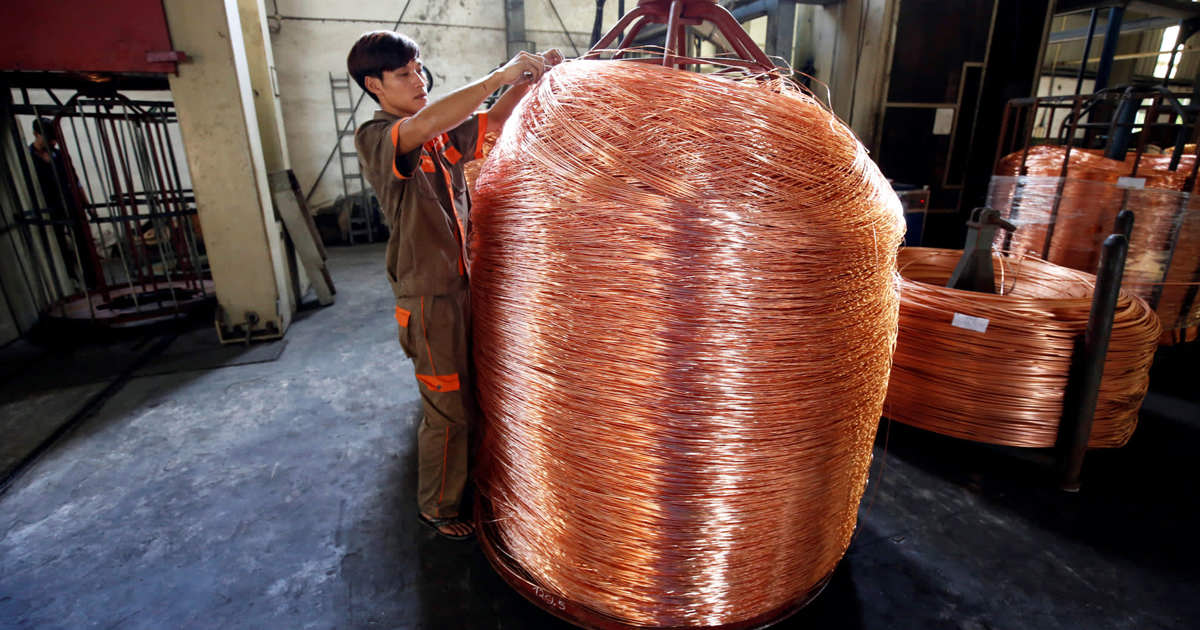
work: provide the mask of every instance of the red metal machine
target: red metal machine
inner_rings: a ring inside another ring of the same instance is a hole
[[[183,53],[172,50],[162,0],[57,0],[49,3],[44,0],[6,0],[5,5],[5,36],[0,44],[0,70],[21,71],[94,72],[121,73],[174,73],[177,62],[187,60]]]

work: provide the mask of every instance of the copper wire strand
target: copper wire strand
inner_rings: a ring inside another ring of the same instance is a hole
[[[1030,257],[1020,260],[1022,275],[1007,295],[994,295],[946,288],[945,284],[961,256],[961,251],[925,248],[905,248],[898,255],[903,278],[899,334],[885,411],[894,420],[950,436],[995,444],[1025,447],[1054,447],[1063,413],[1063,401],[1076,340],[1085,332],[1095,276]],[[1162,327],[1143,299],[1123,290],[1119,296],[1089,447],[1116,447],[1125,444],[1136,428],[1137,412],[1148,388],[1149,370]],[[984,334],[952,325],[954,313],[988,319]],[[996,255],[993,260],[998,269],[1004,257]]]
[[[854,135],[813,98],[782,79],[737,81],[644,64],[576,60],[551,69],[513,114],[478,177],[470,238],[476,369],[483,424],[478,481],[505,552],[547,591],[635,626],[709,626],[749,619],[802,597],[830,573],[848,546],[865,484],[895,342],[898,301],[895,256],[904,230],[899,202]]]
[[[709,65],[722,68],[726,71],[738,73],[737,80],[754,79],[778,79],[796,74],[807,76],[802,73],[794,73],[790,61],[781,56],[771,55],[767,58],[774,63],[775,67],[768,71],[756,73],[741,65],[719,63],[723,58],[732,61],[745,61],[737,52],[723,51],[704,58],[694,58],[682,52],[671,53],[665,46],[648,44],[633,47],[619,48],[591,49],[588,54],[604,55],[629,54],[641,54],[661,59],[665,55],[670,54],[685,58],[703,60],[702,65]],[[793,83],[793,87],[816,98],[816,94],[804,85]],[[685,65],[698,65],[689,63]]]
[[[1143,178],[1144,189],[1124,190],[1117,185],[1119,177],[1133,175],[1134,153],[1122,161],[1105,157],[1099,151],[1073,148],[1069,157],[1065,181],[1060,179],[1065,149],[1059,146],[1037,145],[1029,148],[1025,177],[1018,177],[1023,151],[1004,156],[998,165],[989,204],[1008,216],[1015,216],[1020,227],[1011,239],[1010,251],[1042,253],[1046,236],[1054,223],[1047,261],[1091,273],[1097,269],[1101,244],[1110,231],[1118,212],[1126,206],[1136,213],[1123,285],[1149,301],[1157,299],[1155,309],[1165,329],[1188,328],[1200,324],[1200,299],[1186,304],[1200,280],[1200,199],[1195,186],[1189,195],[1182,191],[1197,156],[1189,154],[1182,155],[1176,171],[1169,170],[1171,155],[1143,155],[1138,163],[1137,177]],[[1057,214],[1051,217],[1056,200],[1058,204]]]

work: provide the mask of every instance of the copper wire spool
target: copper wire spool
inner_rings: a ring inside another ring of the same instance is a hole
[[[595,627],[731,627],[776,619],[810,599],[849,545],[864,487],[894,344],[898,301],[894,259],[904,230],[899,202],[854,135],[811,97],[779,79],[742,82],[647,64],[579,60],[556,67],[541,80],[507,124],[477,182],[470,243],[477,380],[483,423],[478,474],[483,545],[509,583],[571,621]]]
[[[1144,189],[1122,189],[1116,186],[1119,177],[1133,175],[1136,155],[1131,153],[1123,162],[1107,158],[1093,150],[1071,149],[1064,181],[1049,180],[1063,175],[1064,147],[1040,145],[1004,156],[997,167],[997,176],[1017,177],[1024,157],[1026,178],[994,180],[991,203],[1008,216],[1016,205],[1022,227],[1011,239],[1008,251],[1041,256],[1051,222],[1054,230],[1046,257],[1049,262],[1093,273],[1099,262],[1100,245],[1109,233],[1117,213],[1125,206],[1136,213],[1123,286],[1152,303],[1165,328],[1164,343],[1174,342],[1170,331],[1200,325],[1200,300],[1195,297],[1200,278],[1200,208],[1195,196],[1181,194],[1196,156],[1183,154],[1175,172],[1169,169],[1170,155],[1143,155],[1137,162],[1137,176],[1144,179]],[[1051,217],[1055,197],[1061,198],[1056,216]]]
[[[1176,171],[1169,170],[1170,155],[1143,155],[1138,165],[1138,175],[1146,179],[1146,191],[1131,191],[1128,206],[1138,214],[1131,246],[1134,273],[1129,286],[1141,295],[1154,296],[1157,281],[1161,283],[1156,311],[1165,327],[1183,329],[1200,324],[1200,301],[1194,298],[1200,271],[1200,208],[1195,196],[1198,187],[1194,185],[1191,197],[1175,193],[1184,189],[1196,155],[1182,155]],[[1124,164],[1131,170],[1135,156],[1129,155]],[[1136,228],[1137,221],[1145,221],[1144,231]],[[1162,267],[1167,267],[1166,277],[1162,275]],[[1158,274],[1142,272],[1151,269]]]
[[[994,257],[997,290],[1004,294],[985,294],[944,287],[963,252],[956,250],[905,247],[898,256],[902,280],[899,336],[884,414],[903,423],[958,438],[1017,447],[1052,447],[1056,443],[1075,341],[1085,333],[1095,276],[1029,257]],[[1119,297],[1089,447],[1119,447],[1126,443],[1136,427],[1137,413],[1148,387],[1149,371],[1161,330],[1158,320],[1143,300],[1122,289]],[[952,325],[956,313],[989,320],[983,333]]]
[[[1127,172],[1122,164],[1091,151],[1072,149],[1069,159],[1068,174],[1060,193],[1062,199],[1054,222],[1056,227],[1045,259],[1075,269],[1096,271],[1099,260],[1100,245],[1110,232],[1117,213],[1122,209],[1123,191],[1115,187],[1118,178]],[[1037,217],[1021,216],[1028,226],[1013,237],[1011,250],[1042,257],[1053,199],[1040,202],[1036,209],[1042,211]],[[1026,176],[1060,177],[1065,152],[1062,147],[1039,145],[1030,148],[1026,161]],[[1023,152],[1017,152],[1004,157],[997,170],[997,175],[1018,176]],[[1027,200],[1021,207],[1021,212],[1026,213],[1030,205]]]

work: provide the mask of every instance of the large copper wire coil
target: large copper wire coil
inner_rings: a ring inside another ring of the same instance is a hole
[[[884,414],[908,425],[963,439],[1019,447],[1050,447],[1056,444],[1075,344],[1087,327],[1095,276],[1029,257],[994,256],[997,289],[1004,294],[987,294],[944,287],[963,252],[928,248],[904,248],[898,256],[902,277],[900,331]],[[1143,299],[1123,290],[1119,298],[1090,438],[1089,447],[1119,447],[1126,443],[1136,427],[1137,413],[1148,387],[1149,370],[1162,327]],[[955,314],[988,320],[984,331],[955,324]]]
[[[484,543],[505,576],[518,571],[532,599],[580,624],[594,618],[637,627],[730,627],[777,617],[806,601],[832,571],[849,544],[867,475],[894,343],[898,300],[894,259],[904,231],[900,203],[853,133],[813,99],[779,80],[741,82],[646,64],[580,60],[556,67],[544,77],[510,119],[477,180],[470,241],[476,370],[483,427],[478,474]]]
[[[1006,216],[1015,216],[1021,227],[1008,241],[1010,252],[1040,256],[1044,253],[1047,261],[1091,273],[1098,267],[1100,246],[1111,230],[1117,213],[1123,208],[1133,209],[1135,216],[1123,286],[1151,302],[1166,329],[1185,329],[1200,324],[1200,300],[1195,297],[1200,281],[1200,201],[1184,190],[1196,156],[1183,154],[1175,171],[1170,170],[1170,155],[1143,155],[1137,162],[1137,175],[1143,188],[1118,188],[1118,178],[1133,175],[1136,156],[1131,153],[1124,161],[1112,160],[1093,150],[1071,149],[1064,179],[1059,179],[1063,173],[1064,147],[1040,145],[1004,156],[998,164],[989,202]],[[1053,229],[1048,250],[1044,247],[1048,231]],[[1020,177],[1022,159],[1025,163],[1025,176]]]

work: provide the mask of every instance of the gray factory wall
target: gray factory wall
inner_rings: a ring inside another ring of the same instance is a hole
[[[329,72],[345,74],[346,53],[358,36],[365,31],[392,28],[406,3],[393,0],[363,0],[354,4],[316,0],[266,0],[287,140],[292,167],[305,191],[312,185],[335,142],[335,126],[330,93]],[[507,60],[505,0],[479,0],[452,4],[437,0],[411,0],[400,29],[421,44],[423,59],[435,77],[434,98],[482,76]],[[552,0],[575,43],[574,49],[555,16],[549,0],[526,0],[526,36],[539,50],[557,46],[569,57],[588,48],[596,4],[591,0]],[[329,168],[312,197],[310,205],[315,208],[332,202],[342,191],[336,160]],[[365,98],[357,113],[360,122],[374,114],[375,102]],[[604,28],[612,26],[617,18],[616,2],[606,3]],[[626,0],[627,9],[636,5],[636,0]],[[355,85],[353,95],[356,100],[360,92]]]

